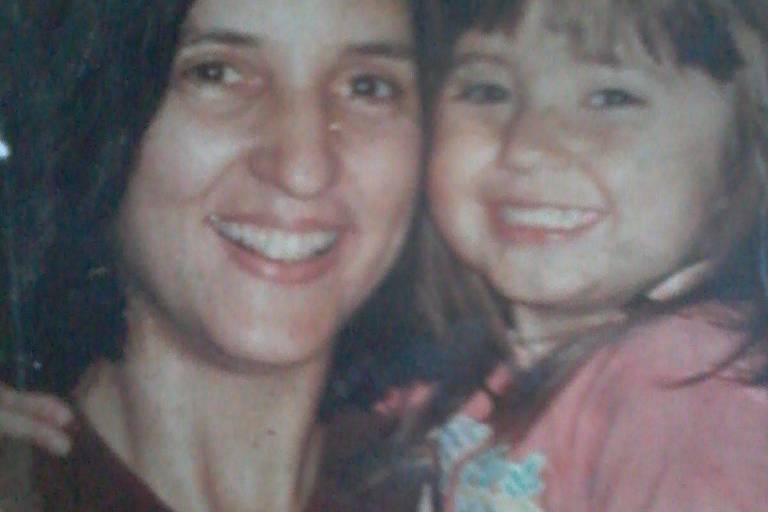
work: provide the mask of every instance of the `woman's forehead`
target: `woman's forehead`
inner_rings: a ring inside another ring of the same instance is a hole
[[[207,32],[211,31],[243,33],[265,40],[293,42],[299,45],[302,39],[314,45],[337,41],[362,41],[385,38],[390,39],[409,39],[411,32],[406,2],[399,0],[198,0],[193,6],[184,25],[184,31]]]

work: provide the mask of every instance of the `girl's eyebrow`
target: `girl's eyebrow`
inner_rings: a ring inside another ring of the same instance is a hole
[[[606,52],[601,52],[594,54],[578,58],[579,61],[585,63],[612,69],[618,69],[626,67],[626,64],[619,59],[616,55]]]
[[[459,55],[453,59],[454,66],[461,66],[478,62],[482,62],[499,65],[509,65],[509,61],[503,57],[492,53],[484,52],[466,52]],[[626,67],[626,64],[619,60],[616,56],[605,53],[600,54],[578,55],[574,57],[574,61],[579,63],[598,66],[613,69],[620,69]]]
[[[453,67],[458,67],[476,63],[486,63],[505,66],[509,64],[508,60],[498,55],[492,53],[480,52],[465,52],[453,58]]]

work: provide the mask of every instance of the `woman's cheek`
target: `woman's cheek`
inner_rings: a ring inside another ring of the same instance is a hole
[[[154,185],[148,188],[151,195],[166,201],[171,198],[179,201],[200,197],[226,171],[249,146],[249,142],[242,132],[223,122],[207,119],[188,109],[168,108],[163,108],[148,129],[141,147],[137,169],[138,173],[151,174],[147,177]]]
[[[359,190],[368,198],[369,204],[382,213],[400,210],[406,215],[410,214],[411,208],[417,189],[421,170],[420,161],[422,138],[418,118],[402,116],[394,119],[380,121],[374,130],[351,129],[347,141],[347,166],[355,170]]]

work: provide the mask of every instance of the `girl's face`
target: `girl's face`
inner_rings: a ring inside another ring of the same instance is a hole
[[[400,250],[411,217],[420,148],[420,125],[408,14],[405,2],[388,0],[198,0],[185,23],[167,97],[145,135],[118,222],[129,287],[132,314],[163,333],[245,360],[277,364],[297,362],[328,351],[331,337],[383,277]]]
[[[701,72],[656,62],[629,36],[617,49],[619,62],[579,57],[568,37],[547,27],[541,2],[533,2],[514,33],[469,31],[457,44],[455,65],[440,96],[436,120],[436,136],[429,177],[429,191],[434,217],[451,245],[465,262],[479,270],[504,297],[517,304],[562,311],[595,311],[614,309],[693,259],[713,220],[713,211],[725,196],[722,172],[734,117],[732,87],[719,84]]]

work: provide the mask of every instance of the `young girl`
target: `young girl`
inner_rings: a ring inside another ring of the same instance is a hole
[[[768,76],[766,70],[768,10],[763,2],[720,0],[624,2],[607,0],[445,2],[442,28],[453,48],[438,92],[428,192],[435,223],[465,269],[461,272],[466,283],[486,282],[485,298],[500,307],[488,311],[511,326],[504,338],[507,359],[458,416],[426,437],[437,452],[439,478],[422,506],[455,512],[504,511],[756,511],[768,508],[768,394],[766,384],[765,222]],[[429,310],[439,326],[467,320],[445,287],[454,284],[434,262],[436,249],[432,247],[428,296],[442,299]],[[398,405],[394,395],[380,409]],[[446,399],[445,384],[435,400]]]

